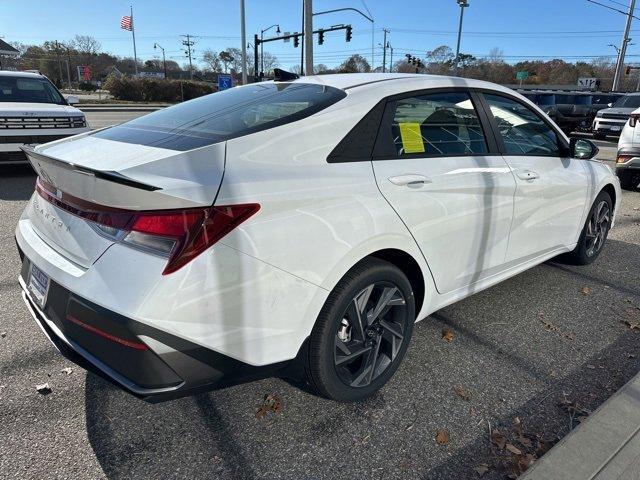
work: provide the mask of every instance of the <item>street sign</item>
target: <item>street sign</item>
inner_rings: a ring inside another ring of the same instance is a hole
[[[77,69],[78,80],[87,82],[91,80],[92,74],[92,72],[90,66],[84,65],[79,65],[78,64]]]
[[[233,79],[232,75],[228,74],[218,74],[218,90],[225,90],[233,87]]]
[[[519,71],[517,72],[516,73],[516,79],[519,80],[524,80],[528,78],[529,76],[529,72],[527,71]]]
[[[582,77],[578,79],[578,86],[588,88],[593,88],[597,87],[597,78],[587,77]]]
[[[290,41],[289,34],[290,36],[291,32],[284,32],[284,36],[285,38],[283,39],[284,43],[289,43]]]

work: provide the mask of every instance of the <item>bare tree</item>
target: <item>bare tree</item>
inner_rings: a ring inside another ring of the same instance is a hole
[[[222,72],[221,58],[218,53],[210,49],[206,49],[202,56],[202,60],[206,65],[205,70],[213,72]],[[225,70],[226,72],[226,65]]]
[[[272,54],[269,52],[264,52],[263,58],[264,68],[264,73],[268,76],[269,74],[274,68],[279,66],[279,62],[276,56]]]
[[[76,35],[71,41],[70,46],[76,49],[79,53],[92,56],[96,55],[100,52],[101,48],[101,43],[91,36],[85,35]]]

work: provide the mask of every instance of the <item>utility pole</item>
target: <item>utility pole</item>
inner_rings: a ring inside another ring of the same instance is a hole
[[[463,21],[464,9],[469,6],[468,0],[457,0],[457,2],[460,7],[460,14],[458,35],[456,53],[454,67],[454,75],[458,77],[459,60],[461,40],[462,30]]]
[[[193,80],[192,54],[192,49],[191,47],[196,43],[191,40],[191,38],[192,38],[190,34],[185,34],[187,35],[182,35],[180,36],[185,38],[187,39],[182,41],[182,45],[186,46],[187,48],[188,49],[184,52],[188,55],[189,63],[190,79]]]
[[[246,49],[247,45],[246,36],[245,13],[245,0],[240,0],[241,18],[241,26],[242,58],[242,84],[245,85],[247,84],[247,54]]]
[[[305,68],[304,67],[304,54],[305,22],[305,4],[304,0],[301,1],[303,1],[302,10],[302,15],[301,36],[302,44],[301,48],[300,69],[300,76],[303,76]]]
[[[305,69],[308,75],[313,75],[314,71],[313,66],[313,17],[312,0],[304,0],[304,17],[305,29],[304,31],[308,33],[304,37],[304,48],[306,52]]]
[[[386,59],[387,39],[387,33],[389,33],[389,29],[383,28],[384,35],[383,40],[383,55],[382,68],[382,72],[385,73],[386,69]]]
[[[390,57],[389,72],[392,73],[393,71],[393,52],[394,50],[390,43],[387,44],[390,50]]]
[[[626,53],[627,46],[630,40],[629,35],[634,14],[636,0],[630,0],[626,23],[624,33],[618,55],[613,82],[612,90],[616,92],[619,88],[620,81]]]

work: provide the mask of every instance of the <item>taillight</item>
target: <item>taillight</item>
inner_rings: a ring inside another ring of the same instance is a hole
[[[118,242],[126,244],[132,247],[167,257],[168,262],[162,274],[169,274],[181,268],[257,212],[261,206],[256,203],[173,210],[147,211],[133,211],[98,205],[69,195],[65,193],[54,195],[51,188],[38,178],[36,185],[37,192],[47,201],[68,212],[89,221],[91,226],[100,234]]]
[[[626,162],[632,158],[634,157],[632,155],[624,154],[618,154],[616,161],[618,163],[622,163]]]
[[[158,252],[169,256],[169,260],[163,274],[169,274],[179,269],[215,243],[235,228],[257,212],[261,208],[258,203],[223,206],[216,206],[207,208],[135,213],[127,233],[121,241],[132,246]]]
[[[629,126],[633,128],[635,128],[636,125],[638,120],[640,117],[640,113],[633,113],[630,115],[629,122]]]

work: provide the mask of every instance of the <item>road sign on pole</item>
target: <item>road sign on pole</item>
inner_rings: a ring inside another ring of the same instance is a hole
[[[228,74],[218,74],[218,90],[220,91],[228,89],[233,87],[233,79],[232,75]]]

